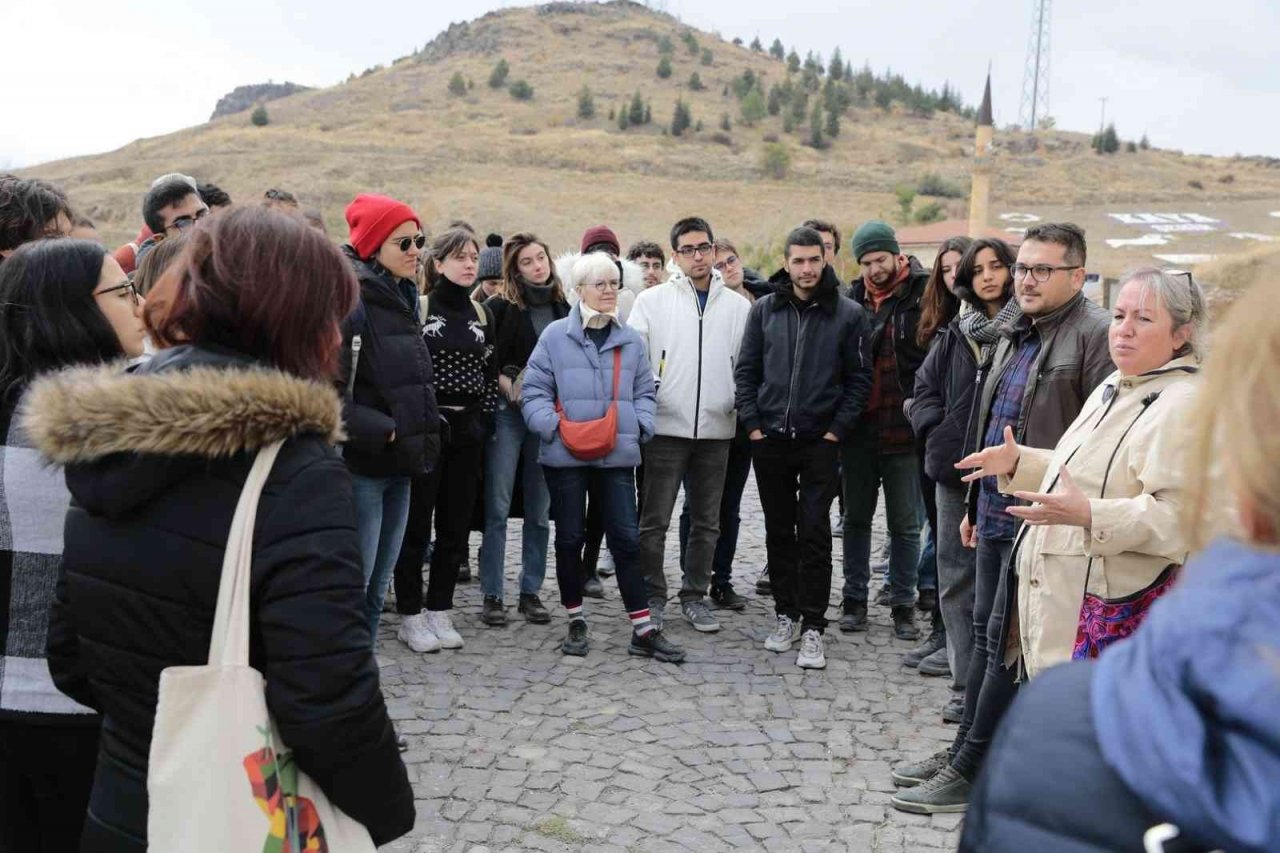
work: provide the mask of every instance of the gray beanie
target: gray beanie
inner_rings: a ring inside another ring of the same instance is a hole
[[[502,264],[503,260],[502,243],[502,237],[491,233],[486,239],[486,247],[480,251],[477,280],[481,281],[502,278]]]

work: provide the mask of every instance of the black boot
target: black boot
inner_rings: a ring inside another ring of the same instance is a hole
[[[904,655],[902,665],[908,668],[918,668],[922,661],[939,650],[945,648],[945,631],[935,627],[930,634],[922,644]]]
[[[755,585],[756,595],[765,596],[771,596],[772,592],[768,566],[767,564],[762,570]]]
[[[581,564],[584,579],[583,588],[583,596],[591,598],[600,599],[604,597],[602,584],[597,573],[597,566],[601,545],[589,543],[585,545]]]
[[[919,631],[914,622],[914,614],[912,604],[894,606],[891,608],[895,637],[902,640],[915,640],[919,638]]]

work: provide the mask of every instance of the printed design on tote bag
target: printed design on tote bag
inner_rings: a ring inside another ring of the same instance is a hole
[[[283,753],[278,759],[271,746],[270,730],[258,726],[258,731],[264,736],[265,746],[244,758],[243,765],[250,780],[254,799],[269,821],[269,833],[261,853],[328,853],[329,848],[316,808],[310,799],[298,796],[298,773],[290,753]]]

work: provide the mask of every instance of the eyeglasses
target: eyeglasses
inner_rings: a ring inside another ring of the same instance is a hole
[[[606,292],[611,290],[615,291],[620,290],[622,286],[620,281],[616,279],[609,279],[582,285],[585,287],[589,287],[601,292]]]
[[[693,246],[685,246],[675,250],[678,254],[685,258],[691,258],[697,256],[705,256],[711,254],[714,250],[712,243],[704,243]]]
[[[193,214],[180,216],[168,226],[183,231],[193,226],[199,221],[206,217],[210,212],[208,207],[204,207]]]
[[[1048,281],[1054,272],[1080,269],[1081,265],[1055,265],[1039,264],[1030,266],[1019,263],[1015,263],[1011,269],[1013,279],[1019,279],[1025,277],[1029,272],[1035,281],[1041,283]]]
[[[103,289],[99,291],[95,291],[93,295],[107,295],[121,291],[127,291],[130,299],[135,307],[140,303],[140,297],[133,282],[126,281],[122,284]]]
[[[398,247],[400,252],[407,253],[412,245],[416,246],[419,250],[423,249],[426,243],[426,238],[425,234],[419,233],[415,235],[386,241]]]
[[[730,266],[736,265],[739,261],[739,258],[735,255],[730,255],[722,261],[714,264],[714,269],[722,272]]]

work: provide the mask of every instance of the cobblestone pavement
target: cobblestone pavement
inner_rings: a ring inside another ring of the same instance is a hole
[[[459,585],[454,620],[467,645],[461,650],[419,656],[395,639],[398,616],[384,613],[378,653],[390,714],[411,745],[404,756],[417,798],[418,822],[412,835],[383,849],[402,853],[494,853],[521,850],[621,853],[625,851],[905,851],[955,849],[960,815],[915,816],[895,811],[889,804],[891,763],[922,758],[949,743],[955,729],[940,722],[950,679],[927,679],[900,666],[900,655],[914,644],[893,639],[888,609],[872,605],[870,632],[845,636],[832,625],[827,634],[827,669],[807,672],[795,666],[795,652],[773,655],[761,646],[772,625],[772,599],[755,597],[754,580],[765,561],[763,519],[752,481],[743,502],[743,526],[734,573],[738,591],[751,599],[745,613],[719,611],[720,633],[699,635],[668,608],[668,635],[689,652],[682,666],[628,656],[629,630],[614,580],[605,578],[606,599],[587,601],[592,647],[587,658],[566,657],[558,650],[567,625],[550,568],[542,597],[554,615],[551,625],[528,625],[513,607],[520,524],[514,520],[507,548],[509,626],[491,629],[479,622],[480,592],[475,581]],[[673,590],[679,588],[674,531],[668,537],[667,573]],[[840,540],[836,539],[832,615],[839,602]]]

